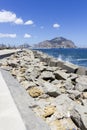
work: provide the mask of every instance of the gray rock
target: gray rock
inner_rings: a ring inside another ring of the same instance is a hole
[[[50,81],[55,79],[55,77],[53,73],[48,71],[43,71],[41,74],[40,78],[44,79],[45,80],[50,80]]]
[[[75,102],[68,97],[68,95],[64,94],[61,95],[57,97],[56,98],[54,102],[55,107],[56,105],[57,111],[55,114],[55,116],[59,119],[63,118],[66,117],[64,118],[70,117],[70,113],[73,108],[76,104]]]
[[[61,70],[57,70],[59,71],[55,71],[54,74],[56,78],[56,79],[61,80],[66,80],[69,76],[70,75],[66,73]]]
[[[54,59],[51,59],[48,64],[50,66],[58,67],[57,66],[58,62],[57,64],[58,61]]]
[[[77,80],[75,79],[78,78],[78,75],[73,73],[71,73],[69,79],[71,79],[73,81]]]
[[[64,63],[64,64],[62,68],[65,69],[70,73],[75,73],[78,68],[78,66],[73,64],[69,62],[68,62]]]
[[[31,82],[24,80],[26,81],[22,81],[21,84],[22,85],[23,85],[26,90],[27,90],[32,87],[36,86],[37,85],[33,82]]]
[[[81,130],[87,130],[87,104],[86,106],[76,105],[74,109],[72,110],[71,115],[72,120],[74,121]]]
[[[68,93],[70,98],[75,99],[79,98],[81,94],[82,93],[77,90],[67,90],[66,92]]]
[[[64,83],[64,88],[66,88],[67,90],[71,90],[75,87],[74,86],[71,81],[72,80],[66,80],[65,85]]]
[[[76,72],[76,74],[83,75],[87,75],[87,69],[83,67],[79,67]]]
[[[87,76],[80,76],[80,77],[76,79],[77,85],[76,83],[75,89],[76,89],[82,92],[85,91],[87,91]]]
[[[17,60],[16,60],[12,59],[14,60],[9,60],[8,63],[8,65],[14,68],[15,66],[15,68],[19,65]]]
[[[41,84],[43,85],[42,86],[46,94],[50,95],[48,96],[56,97],[61,94],[59,89],[54,85],[50,84],[52,83],[45,82]]]

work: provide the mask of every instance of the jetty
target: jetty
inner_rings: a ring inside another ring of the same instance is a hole
[[[60,61],[48,55],[38,51],[34,50],[23,50],[17,49],[19,50],[4,50],[0,51],[0,129],[3,130],[58,130],[87,130],[87,68],[81,67],[68,62]]]

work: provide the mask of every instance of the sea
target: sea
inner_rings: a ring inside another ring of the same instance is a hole
[[[50,49],[36,49],[34,50],[38,50],[49,55],[54,57],[61,61],[70,62],[77,65],[85,67],[87,67],[87,48],[73,48],[75,49],[69,48],[52,48]]]

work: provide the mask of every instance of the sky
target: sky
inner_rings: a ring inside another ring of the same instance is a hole
[[[87,47],[87,0],[0,0],[0,44],[5,43],[3,44],[19,45],[24,43],[28,43],[31,45],[38,43],[45,40],[49,40],[54,38],[57,37],[63,37],[73,41],[77,47]]]

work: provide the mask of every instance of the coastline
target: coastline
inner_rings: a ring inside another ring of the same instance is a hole
[[[62,61],[59,61],[56,59],[41,52],[33,50],[22,50],[22,52],[18,52],[14,54],[9,57],[5,58],[0,61],[0,65],[2,69],[9,71],[18,81],[24,88],[32,99],[33,99],[33,104],[32,102],[29,106],[34,113],[45,121],[49,126],[51,130],[54,130],[54,127],[59,130],[71,129],[75,129],[79,128],[81,130],[86,130],[87,128],[87,118],[85,113],[87,112],[86,107],[87,109],[87,69],[83,67],[80,67],[71,63],[66,62]]]

